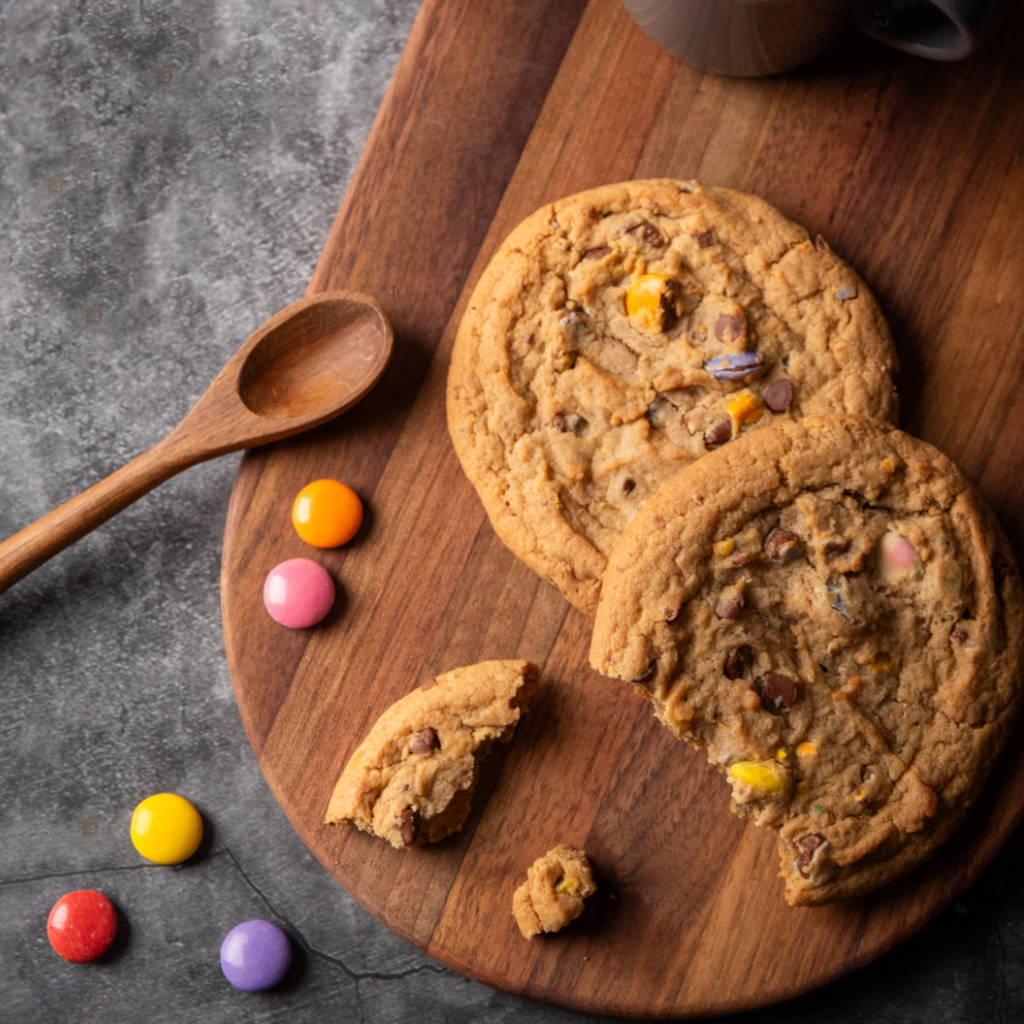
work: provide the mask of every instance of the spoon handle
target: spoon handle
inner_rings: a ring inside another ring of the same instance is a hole
[[[44,562],[119,512],[171,476],[204,458],[187,445],[181,445],[172,433],[110,475],[0,543],[0,594]]]

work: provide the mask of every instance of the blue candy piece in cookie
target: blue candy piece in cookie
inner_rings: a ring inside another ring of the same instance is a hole
[[[755,352],[743,352],[712,358],[703,366],[712,376],[719,380],[738,381],[744,380],[749,381],[761,376],[767,368],[766,362],[762,356]]]

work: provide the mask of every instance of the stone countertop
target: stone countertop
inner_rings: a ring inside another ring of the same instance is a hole
[[[309,854],[280,811],[260,774],[235,707],[223,650],[218,588],[221,535],[237,457],[226,457],[177,476],[0,597],[0,835],[2,1020],[13,1022],[407,1021],[553,1022],[595,1019],[494,991],[422,956],[362,910]],[[0,535],[5,537],[150,446],[178,420],[241,341],[268,316],[302,295],[414,17],[416,0],[170,0],[151,2],[12,0],[0,5],[0,448]],[[930,927],[876,963],[798,1000],[743,1016],[764,1024],[1007,1021],[1024,1018],[1024,884],[1020,833],[980,880]],[[144,863],[128,841],[130,813],[140,798],[165,789],[186,794],[204,813],[208,833],[199,856],[175,869]],[[53,953],[44,934],[47,911],[60,894],[76,888],[101,888],[119,907],[123,928],[112,953],[94,966],[67,965]],[[230,927],[253,916],[275,920],[291,935],[297,963],[280,989],[254,996],[231,989],[218,969],[219,944]]]

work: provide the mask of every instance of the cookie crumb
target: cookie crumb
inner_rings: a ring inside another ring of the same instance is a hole
[[[527,880],[516,889],[513,898],[513,914],[522,935],[528,939],[543,932],[548,933],[560,930],[582,913],[585,899],[597,891],[586,852],[578,848],[561,844],[536,860],[527,870]]]

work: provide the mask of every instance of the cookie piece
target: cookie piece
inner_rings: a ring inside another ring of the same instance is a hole
[[[338,780],[325,815],[326,823],[348,822],[387,841],[397,848],[435,842],[459,830],[468,815],[480,760],[493,742],[510,740],[518,720],[527,709],[537,686],[538,666],[524,660],[492,660],[456,669],[438,676],[433,686],[418,688],[396,702],[383,713],[352,756]]]
[[[674,180],[645,180],[601,187],[560,200],[537,211],[510,234],[479,279],[457,333],[448,379],[447,416],[454,447],[499,537],[521,560],[550,581],[583,613],[594,615],[607,554],[642,502],[680,468],[732,439],[776,422],[810,414],[849,412],[887,420],[896,414],[892,374],[897,364],[889,329],[863,281],[818,238],[814,239],[758,197]]]
[[[634,681],[675,735],[704,749],[730,782],[734,807],[741,815],[778,831],[787,902],[802,906],[865,893],[922,862],[959,824],[1003,744],[1020,701],[1022,658],[1021,584],[1011,550],[991,514],[953,463],[933,447],[893,428],[857,417],[834,416],[785,423],[740,440],[690,465],[647,502],[612,551],[592,638],[591,664],[604,674]]]
[[[583,850],[562,844],[540,857],[528,868],[526,881],[516,889],[513,898],[513,913],[523,937],[530,938],[541,933],[558,931],[582,913],[585,899],[597,891],[587,856]]]

